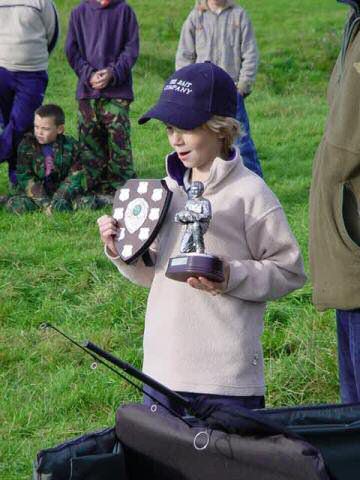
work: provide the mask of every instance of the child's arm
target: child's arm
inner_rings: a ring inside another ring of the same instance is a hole
[[[78,77],[85,83],[89,85],[90,77],[96,71],[81,55],[78,45],[76,35],[75,23],[73,11],[70,16],[67,38],[66,39],[65,52],[69,63],[72,68],[75,72]]]
[[[250,260],[229,260],[230,272],[226,294],[245,300],[259,302],[263,302],[281,297],[298,288],[302,287],[306,280],[303,263],[299,247],[291,231],[281,207],[274,207],[270,212],[249,227],[246,232],[247,243],[254,259]]]
[[[241,24],[241,68],[237,86],[238,90],[241,95],[246,95],[250,93],[255,80],[259,59],[255,36],[251,22],[245,11],[243,14]]]
[[[125,21],[121,28],[125,28],[127,33],[127,40],[124,48],[115,62],[111,63],[108,67],[111,68],[113,75],[113,80],[114,84],[120,85],[127,80],[139,54],[139,35],[137,19],[135,14],[131,7],[128,6]]]
[[[20,144],[17,151],[17,184],[15,188],[16,193],[28,194],[29,190],[29,186],[30,182],[34,184],[35,176],[33,169],[33,163],[34,159],[32,150],[30,146],[25,138]]]
[[[196,62],[196,55],[195,32],[195,26],[192,12],[186,20],[182,28],[178,46],[176,56],[176,70],[188,65]]]
[[[59,34],[59,26],[58,15],[54,3],[50,0],[45,0],[44,5],[42,11],[42,16],[46,32],[46,36],[48,45],[48,51],[50,54],[55,47],[58,40]]]
[[[33,147],[26,138],[19,145],[17,153],[17,185],[11,189],[11,195],[24,195],[36,201],[37,204],[48,204],[49,200],[45,191],[42,181],[39,181],[33,169],[34,155],[35,157]]]
[[[115,246],[114,237],[117,235],[119,226],[118,222],[113,217],[106,215],[99,218],[97,221],[99,228],[100,237],[104,245],[106,255],[118,269],[121,274],[134,283],[146,287],[150,287],[154,277],[155,270],[155,266],[146,266],[141,258],[134,265],[128,265],[119,258]],[[156,242],[150,247],[150,254],[153,261],[155,264],[156,256]]]

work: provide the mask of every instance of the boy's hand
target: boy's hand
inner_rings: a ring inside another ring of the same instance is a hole
[[[98,76],[98,72],[95,72],[91,74],[89,82],[93,89],[94,87],[95,89],[95,85],[100,81],[100,77]]]
[[[223,260],[224,268],[224,281],[220,283],[209,280],[204,277],[191,277],[187,279],[187,283],[193,288],[199,289],[209,293],[214,296],[223,293],[227,289],[230,271],[229,263]]]
[[[93,74],[90,78],[90,83],[93,89],[100,90],[105,88],[110,82],[113,78],[113,73],[111,69],[112,68],[107,68],[98,71]]]
[[[112,217],[108,215],[104,215],[97,220],[101,240],[107,248],[109,254],[114,257],[119,257],[115,247],[114,237],[118,234],[118,222]]]

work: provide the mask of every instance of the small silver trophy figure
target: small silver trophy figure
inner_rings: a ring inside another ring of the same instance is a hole
[[[181,243],[180,251],[183,255],[172,258],[170,258],[166,274],[166,276],[174,280],[185,281],[190,277],[198,277],[202,276],[214,281],[222,282],[224,279],[222,261],[216,256],[205,253],[204,233],[208,230],[212,214],[210,201],[202,197],[204,190],[204,185],[198,181],[193,181],[188,192],[188,199],[183,210],[176,213],[174,221],[185,225],[185,231]]]
[[[185,209],[179,212],[175,216],[175,221],[187,225],[182,239],[180,251],[182,253],[196,252],[197,253],[205,253],[204,236],[205,233],[208,229],[212,214],[210,202],[202,197],[204,187],[202,183],[198,181],[192,183],[188,193],[188,201],[186,202]]]

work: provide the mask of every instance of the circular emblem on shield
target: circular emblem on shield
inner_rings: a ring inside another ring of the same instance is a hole
[[[113,216],[118,222],[118,233],[115,239],[115,244],[119,255],[123,261],[129,264],[136,260],[140,255],[144,254],[154,240],[159,231],[171,201],[172,192],[170,192],[164,180],[143,180],[133,179],[126,182],[124,186],[116,192],[113,205]]]
[[[125,211],[124,220],[125,224],[125,228],[131,233],[135,232],[143,225],[147,218],[149,210],[149,206],[147,202],[144,198],[137,198],[134,200],[130,201]]]

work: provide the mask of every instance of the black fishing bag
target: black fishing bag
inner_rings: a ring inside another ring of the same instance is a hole
[[[149,406],[138,404],[129,404],[119,408],[117,414],[116,431],[112,428],[78,437],[53,448],[39,451],[34,467],[33,480],[141,480],[145,479],[168,480],[192,480],[225,478],[231,480],[329,480],[323,461],[318,450],[303,440],[286,434],[283,427],[264,420],[256,413],[240,408],[236,411],[224,407],[212,409],[208,412],[203,412],[204,420],[191,417],[176,417],[157,405]]]
[[[323,457],[328,470],[336,480],[360,480],[360,404],[348,405],[325,405],[306,407],[298,407],[260,410],[259,412],[271,421],[284,426],[290,431],[299,435],[321,451]]]
[[[326,480],[330,478],[326,472],[323,460],[318,450],[303,440],[284,433],[284,429],[264,422],[260,416],[244,409],[238,409],[238,416],[233,409],[221,408],[214,410],[202,421],[187,416],[182,419],[170,414],[162,408],[155,405],[151,407],[137,404],[123,405],[118,409],[116,417],[116,433],[124,449],[127,472],[130,480],[154,479],[159,480],[217,480],[221,479],[232,480]]]
[[[203,480],[358,480],[360,476],[360,405],[326,405],[314,407],[297,407],[252,411],[240,407],[236,409],[224,406],[208,407],[190,401],[88,341],[82,346],[50,324],[46,324],[45,328],[52,328],[116,373],[123,376],[106,362],[109,362],[159,393],[164,395],[194,415],[181,417],[174,415],[155,403],[151,407],[138,404],[124,405],[118,409],[116,417],[116,428],[82,436],[53,448],[39,452],[34,469],[34,480]],[[136,387],[141,388],[126,377],[122,377]]]
[[[116,437],[114,428],[109,428],[104,430],[87,434],[61,444],[59,446],[40,451],[34,463],[33,476],[33,480],[128,480],[125,469],[124,454],[121,445]]]

